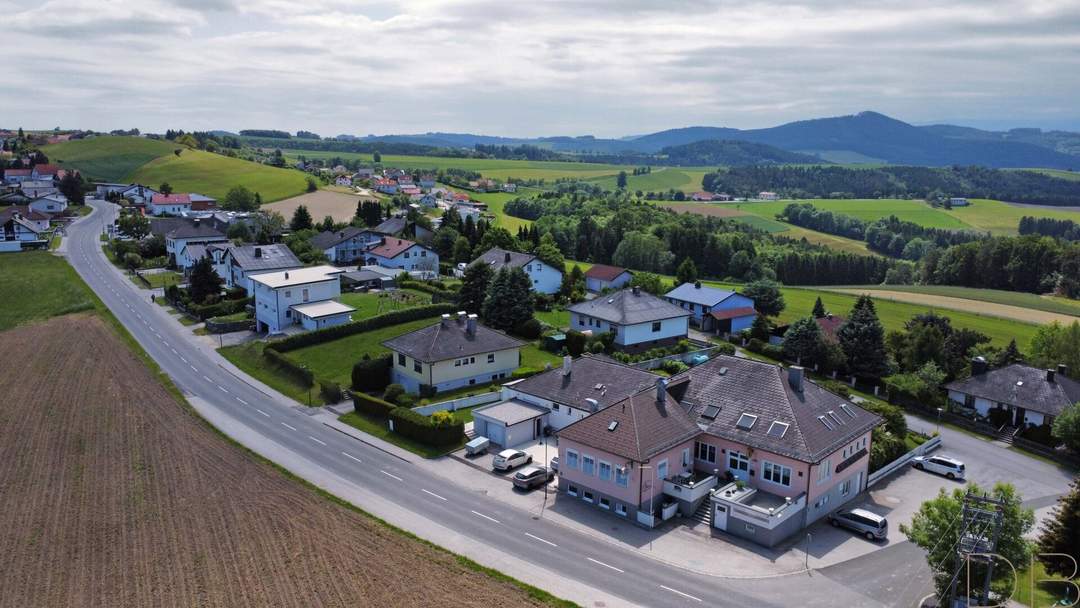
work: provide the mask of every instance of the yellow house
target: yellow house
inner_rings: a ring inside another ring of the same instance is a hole
[[[383,345],[393,351],[392,382],[400,384],[409,392],[424,393],[452,390],[461,387],[507,379],[520,365],[520,349],[524,343],[501,332],[478,324],[476,315],[459,312],[455,319],[445,313],[439,323],[384,341]]]

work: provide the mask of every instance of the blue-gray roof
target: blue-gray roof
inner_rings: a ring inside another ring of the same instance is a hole
[[[665,300],[634,287],[621,290],[605,296],[600,296],[592,300],[580,302],[568,307],[569,311],[589,316],[620,325],[630,325],[673,318],[690,316],[691,313]]]
[[[681,301],[708,306],[713,306],[736,294],[732,291],[724,290],[693,283],[683,283],[665,294],[665,297],[677,299]]]

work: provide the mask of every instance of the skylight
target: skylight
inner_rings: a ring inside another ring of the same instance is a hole
[[[833,410],[827,412],[828,417],[836,424],[839,426],[844,424],[843,420],[840,419]]]
[[[825,417],[826,416],[818,416],[818,420],[828,429],[830,430],[834,430],[835,428],[832,423],[828,421]]]
[[[856,418],[856,415],[853,411],[847,404],[841,404],[840,407],[842,411],[848,415],[852,419]]]
[[[607,427],[608,431],[614,431],[617,427],[618,425],[618,421],[611,421]]]
[[[766,434],[771,437],[783,438],[790,424],[778,421],[773,421]]]
[[[720,411],[720,408],[716,406],[707,406],[702,413],[702,417],[707,419],[714,420],[717,416]]]
[[[721,367],[718,371],[719,375],[723,376],[724,375],[728,372],[728,368],[726,367]]]
[[[736,423],[737,428],[748,431],[752,429],[757,419],[758,416],[746,413],[742,413]]]

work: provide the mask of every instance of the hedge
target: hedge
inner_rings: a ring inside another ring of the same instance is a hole
[[[351,386],[354,390],[374,392],[384,390],[390,382],[390,370],[392,366],[393,358],[391,352],[374,358],[368,356],[354,364],[351,376]]]
[[[320,388],[320,394],[324,402],[328,404],[336,404],[343,400],[344,396],[342,389],[340,385],[332,381],[324,379],[319,379],[318,381]]]
[[[314,375],[309,369],[293,361],[288,357],[272,347],[269,346],[263,349],[263,355],[274,365],[305,387],[311,387],[314,383]]]
[[[430,305],[399,310],[375,316],[362,320],[294,335],[275,342],[273,347],[280,352],[285,352],[317,344],[333,341],[344,337],[385,327],[455,312],[457,307],[452,304],[434,304]]]
[[[415,281],[402,281],[397,284],[399,288],[406,288],[424,292],[432,295],[432,303],[456,303],[458,297],[458,293],[454,291],[439,288],[438,286],[423,282]]]
[[[399,407],[390,411],[389,418],[393,423],[393,428],[396,433],[418,442],[433,446],[447,446],[455,444],[461,441],[464,435],[464,421],[453,421],[446,423],[438,423],[428,417],[406,408]]]
[[[379,398],[362,393],[353,393],[353,399],[354,409],[356,413],[371,416],[380,419],[387,419],[391,413],[397,406]]]
[[[244,311],[247,305],[255,303],[253,298],[246,298],[242,300],[225,300],[218,303],[209,305],[187,304],[185,306],[188,312],[202,320],[209,318],[233,314]]]

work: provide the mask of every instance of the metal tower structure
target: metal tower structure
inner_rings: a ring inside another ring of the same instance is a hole
[[[1004,516],[1004,502],[985,495],[974,494],[969,491],[964,498],[961,517],[960,536],[956,545],[956,559],[954,563],[954,571],[947,593],[948,601],[945,605],[951,608],[956,600],[956,588],[961,574],[966,569],[970,576],[970,563],[985,564],[986,568],[981,591],[978,596],[980,605],[989,605],[989,594],[994,565],[992,554],[995,554]],[[968,580],[967,585],[970,590],[972,581]]]

